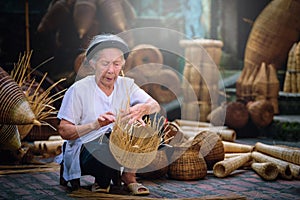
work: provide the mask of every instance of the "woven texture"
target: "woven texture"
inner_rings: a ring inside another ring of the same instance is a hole
[[[264,179],[267,180],[275,180],[277,177],[279,173],[277,166],[275,164],[268,162],[264,162],[266,163],[253,163],[251,164],[251,168]]]

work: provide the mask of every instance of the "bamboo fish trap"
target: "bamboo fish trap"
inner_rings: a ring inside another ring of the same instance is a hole
[[[270,162],[259,163],[255,163],[255,162],[251,164],[251,168],[264,179],[267,180],[275,180],[277,177],[279,173],[278,169],[276,165]]]
[[[241,144],[232,142],[222,141],[222,142],[224,146],[224,152],[227,153],[245,153],[252,152],[254,148],[254,146],[245,144]]]
[[[21,148],[21,145],[20,136],[16,125],[1,125],[0,123],[0,149],[9,150],[13,150],[11,151],[17,150]]]
[[[213,172],[216,177],[218,177],[222,178],[227,176],[235,170],[239,168],[251,160],[251,153],[245,153],[245,154],[227,159],[216,163],[213,167]]]
[[[15,124],[13,125],[22,124],[35,124],[40,125],[40,124],[36,119],[36,117],[31,109],[31,108],[27,100],[19,86],[17,84],[11,77],[7,72],[0,67],[0,103],[1,101],[0,110],[0,124]]]
[[[160,123],[163,117],[159,118],[158,122],[149,120],[147,121],[145,126],[142,126],[138,123],[128,124],[128,120],[123,120],[119,117],[118,117],[114,126],[112,132],[110,136],[109,147],[111,152],[120,165],[130,169],[140,169],[145,167],[151,163],[156,157],[158,147],[162,140],[162,134],[160,133],[161,127]]]

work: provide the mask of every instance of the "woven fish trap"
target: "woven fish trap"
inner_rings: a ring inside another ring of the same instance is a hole
[[[174,148],[174,152],[172,156],[172,160],[176,160],[169,165],[168,176],[170,178],[178,180],[197,180],[203,178],[207,175],[207,166],[205,161],[203,157],[199,151],[199,146],[197,145],[193,145],[189,147],[183,146],[172,147]]]
[[[13,150],[11,151],[17,150],[21,148],[21,145],[20,136],[16,125],[0,125],[0,149],[7,150]]]
[[[217,163],[213,166],[213,172],[216,177],[218,177],[222,178],[227,176],[251,160],[251,153],[247,153],[242,155],[234,157],[221,161]]]
[[[279,146],[263,144],[263,143],[258,142],[255,144],[255,148],[256,150],[282,160],[293,163],[299,165],[300,165],[300,150],[292,149]]]
[[[159,124],[154,121],[151,123],[149,119],[145,126],[141,126],[139,123],[129,124],[127,120],[122,120],[119,118],[116,122],[111,133],[109,143],[109,147],[111,152],[119,164],[127,168],[134,169],[140,169],[145,167],[151,163],[156,157],[158,147],[161,143],[162,137],[160,133],[161,128]]]
[[[224,146],[224,152],[227,153],[245,153],[252,152],[254,150],[254,146],[245,144],[236,143],[234,142],[222,141],[222,142]]]
[[[150,164],[143,168],[138,170],[137,172],[137,176],[148,179],[156,179],[164,177],[167,174],[168,170],[168,164],[169,164],[167,156],[165,151],[163,150],[159,150],[157,153],[155,158]]]
[[[253,151],[251,155],[254,160],[258,162],[270,162],[276,165],[278,169],[280,176],[285,179],[290,180],[293,178],[293,174],[292,173],[291,168],[288,162],[282,160],[265,154],[255,151]]]
[[[287,56],[289,50],[293,43],[299,41],[299,33],[300,23],[298,19],[300,11],[300,2],[296,0],[274,0],[269,3],[259,15],[256,19],[253,25],[246,45],[244,61],[246,67],[252,67],[258,65],[262,62],[270,63],[274,63],[274,66],[278,69],[282,69],[286,61]]]
[[[20,124],[40,124],[35,118],[35,116],[31,109],[31,108],[23,93],[20,88],[7,72],[0,67],[0,103],[1,101],[0,110],[0,123],[3,124],[15,124],[13,125]]]
[[[275,180],[277,177],[279,173],[278,169],[276,165],[270,162],[260,163],[255,163],[255,162],[251,164],[251,168],[261,177],[266,180]]]
[[[214,164],[220,161],[224,160],[224,155],[225,155],[224,151],[224,147],[222,141],[220,137],[217,133],[209,131],[203,131],[201,132],[195,136],[194,140],[197,141],[197,144],[200,148],[200,152],[201,154],[204,158],[208,169],[212,169]]]
[[[244,127],[247,123],[249,119],[249,114],[246,105],[240,102],[229,102],[226,106],[226,110],[225,123],[228,127],[235,128],[240,128]]]

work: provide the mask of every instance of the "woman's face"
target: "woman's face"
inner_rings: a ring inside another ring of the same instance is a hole
[[[116,81],[125,62],[122,51],[116,48],[108,48],[100,51],[99,52],[97,58],[90,61],[90,64],[95,70],[96,81],[99,87],[103,86],[107,88],[108,87],[113,87],[115,82]]]

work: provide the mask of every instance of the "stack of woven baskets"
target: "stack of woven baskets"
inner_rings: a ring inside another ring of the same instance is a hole
[[[287,64],[287,68],[285,76],[284,86],[283,91],[289,93],[300,93],[300,42],[296,43],[294,43],[294,44],[290,50]]]
[[[182,115],[182,119],[193,120],[206,121],[206,118],[210,111],[218,105],[219,87],[218,89],[219,75],[219,69],[218,67],[221,59],[223,42],[218,40],[200,39],[194,40],[181,40],[180,45],[185,48],[185,63],[184,70],[183,74],[185,79],[182,83],[182,86],[185,100],[183,104]]]

